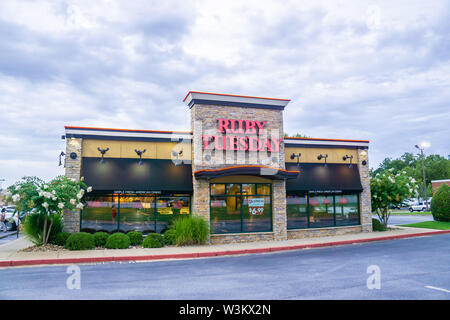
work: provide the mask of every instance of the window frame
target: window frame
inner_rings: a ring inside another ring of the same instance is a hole
[[[307,215],[307,226],[299,228],[288,228],[288,224],[286,223],[286,227],[288,231],[291,230],[317,229],[322,228],[345,227],[353,226],[357,226],[361,225],[361,213],[360,202],[361,192],[353,192],[347,191],[343,192],[323,193],[315,193],[308,191],[303,192],[291,192],[286,195],[295,196],[301,196],[306,194],[307,200],[306,204],[307,208],[306,207]],[[310,200],[311,196],[315,195],[323,195],[332,196],[333,200],[333,225],[327,226],[311,226],[310,217],[311,219]],[[357,223],[337,225],[336,222],[336,202],[335,198],[339,195],[341,196],[350,195],[357,195],[358,222]],[[286,211],[286,221],[287,221],[288,217]]]
[[[273,232],[273,210],[272,206],[273,200],[273,188],[271,183],[257,183],[239,182],[233,183],[210,183],[209,188],[209,196],[210,220],[210,234],[214,235],[227,234],[247,234],[254,233]],[[229,197],[239,197],[241,202],[240,211],[240,231],[236,232],[213,232],[211,203],[212,203],[214,197],[225,197],[225,199]],[[254,231],[244,231],[244,214],[243,210],[244,204],[244,198],[253,197],[269,197],[270,201],[270,214],[270,227],[268,230]],[[225,184],[225,192],[227,193],[228,189],[228,185],[240,185],[240,194],[211,194],[212,185]],[[255,194],[251,195],[247,194],[244,195],[242,191],[245,184],[255,184]],[[269,185],[270,194],[258,193],[258,185]]]
[[[117,221],[116,225],[117,227],[114,232],[122,232],[120,228],[121,214],[120,215],[121,207],[121,197],[131,197],[149,196],[153,196],[152,207],[154,217],[153,221],[155,233],[157,229],[158,216],[162,214],[158,213],[157,202],[159,198],[174,198],[185,197],[189,199],[189,211],[188,216],[192,215],[192,194],[176,193],[151,193],[147,194],[131,193],[118,193],[106,192],[104,193],[89,194],[90,197],[94,196],[103,197],[111,197],[111,202],[117,204]],[[83,226],[83,211],[86,209],[80,209],[80,218],[79,229],[81,233]],[[116,196],[117,198],[117,202],[113,201]]]

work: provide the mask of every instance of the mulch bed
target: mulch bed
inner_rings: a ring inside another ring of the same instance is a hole
[[[19,250],[19,252],[44,252],[63,251],[71,251],[67,249],[66,249],[62,246],[55,245],[51,244],[45,244],[47,245],[37,246],[35,245]],[[139,246],[131,246],[127,249],[140,249],[144,247],[141,245]],[[91,250],[108,250],[105,248],[99,247],[95,247],[95,248]],[[120,249],[115,249],[118,250],[122,250]],[[107,249],[110,250],[112,249]]]

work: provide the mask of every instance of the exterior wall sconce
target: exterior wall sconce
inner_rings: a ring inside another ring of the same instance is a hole
[[[99,152],[100,152],[102,156],[100,162],[102,165],[104,162],[104,155],[109,149],[109,147],[108,147],[104,149],[100,149],[100,147],[97,148]]]
[[[181,164],[182,162],[182,160],[179,160],[179,155],[180,157],[183,153],[183,150],[177,151],[172,150],[172,156],[175,157],[176,160],[174,162],[175,166],[177,166]]]
[[[328,156],[328,154],[324,155],[320,154],[317,158],[318,160],[325,159],[324,167],[327,167],[327,163],[326,163]]]
[[[77,154],[75,152],[71,152],[69,155],[69,157],[73,160],[75,160],[77,158]],[[62,151],[59,156],[59,166],[63,165],[62,164],[61,156],[62,157],[64,157],[66,154]],[[66,159],[64,159],[64,167],[66,167]]]
[[[350,168],[352,168],[352,165],[353,155],[350,156],[346,155],[343,157],[343,161],[347,161],[345,160],[350,159],[349,169]]]
[[[146,149],[140,150],[135,149],[135,151],[139,157],[140,158],[139,163],[139,164],[141,167],[143,163],[142,162],[142,154],[146,152]]]
[[[59,156],[59,166],[63,165],[62,164],[62,162],[61,157],[65,156],[65,153],[62,151]],[[64,168],[65,166],[65,160],[64,162]]]
[[[301,157],[301,153],[295,154],[296,153],[292,153],[290,157],[291,160],[295,160],[293,159],[297,158],[297,167],[299,167],[299,158]]]

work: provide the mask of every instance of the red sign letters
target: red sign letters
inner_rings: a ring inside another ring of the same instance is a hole
[[[266,121],[239,120],[235,119],[218,119],[218,128],[220,132],[227,135],[201,135],[204,150],[228,150],[239,151],[255,151],[280,152],[280,145],[283,140],[282,138],[261,138],[257,136],[263,134]],[[236,136],[231,134],[238,134]]]

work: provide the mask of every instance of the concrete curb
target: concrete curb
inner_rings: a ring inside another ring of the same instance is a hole
[[[7,232],[6,232],[2,234],[0,234],[0,239],[2,239],[10,236],[11,235],[18,233],[15,231],[9,231]]]
[[[50,259],[16,260],[12,260],[0,261],[0,267],[12,267],[38,265],[51,265],[66,264],[89,263],[110,262],[133,261],[146,261],[170,259],[186,259],[236,255],[262,253],[295,250],[311,248],[326,247],[361,243],[418,237],[450,233],[450,230],[437,231],[400,235],[373,238],[328,242],[288,246],[262,248],[248,249],[207,252],[172,254],[148,255],[135,256],[103,257],[68,258]]]

